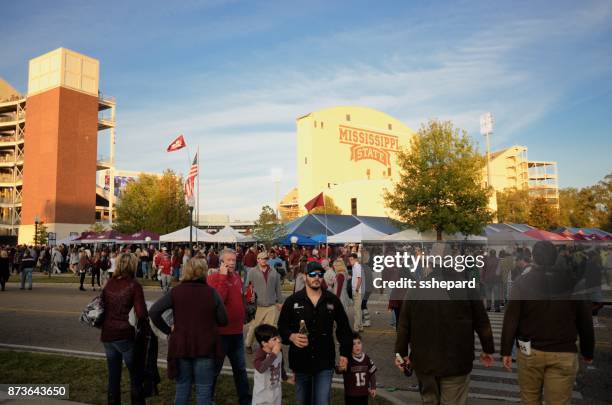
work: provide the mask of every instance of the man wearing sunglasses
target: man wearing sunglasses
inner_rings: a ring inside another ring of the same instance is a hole
[[[339,368],[346,368],[352,348],[352,332],[346,312],[338,297],[332,293],[321,289],[324,270],[319,262],[310,262],[307,266],[307,271],[305,281],[305,288],[288,297],[283,304],[278,322],[278,327],[283,343],[289,345],[289,365],[295,374],[297,404],[303,405],[325,405],[330,403],[331,398],[330,391],[335,363],[335,345],[333,337],[334,323],[336,324],[336,337],[340,345],[340,355]],[[305,324],[305,330],[301,325],[302,320]]]

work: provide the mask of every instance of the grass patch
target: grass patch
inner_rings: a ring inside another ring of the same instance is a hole
[[[15,384],[69,384],[70,400],[91,404],[106,404],[106,390],[108,375],[105,360],[88,359],[36,353],[7,351],[0,351],[0,382]],[[232,376],[221,375],[216,385],[216,404],[223,405],[234,405],[238,402]],[[162,380],[159,386],[160,396],[147,399],[147,404],[165,405],[173,403],[175,390],[174,382],[166,378],[165,369],[160,369]],[[129,391],[129,378],[127,370],[124,365],[122,376],[122,403],[130,404]],[[295,403],[295,389],[293,385],[283,384],[283,404],[290,405]],[[344,403],[343,390],[333,389],[332,404],[339,405]],[[389,402],[381,398],[375,398],[369,404],[382,405],[388,405]]]
[[[51,277],[40,272],[33,272],[33,286],[35,287],[37,283],[66,284],[79,284],[80,282],[79,276],[71,273],[57,274],[51,276]],[[150,287],[160,287],[160,282],[147,279],[137,279],[143,286]],[[293,283],[285,281],[281,286],[282,291],[287,292],[293,292]],[[20,276],[17,274],[12,274],[7,282],[12,283],[20,283]],[[91,287],[91,277],[89,274],[85,280],[84,287]],[[172,285],[174,286],[179,283],[173,280]]]

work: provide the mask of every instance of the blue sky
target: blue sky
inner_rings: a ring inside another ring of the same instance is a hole
[[[275,1],[103,1],[23,1],[4,4],[0,34],[4,41],[0,53],[0,75],[24,93],[27,89],[27,60],[61,46],[95,57],[101,61],[101,92],[117,97],[117,168],[129,170],[160,171],[168,167],[185,174],[188,165],[185,153],[166,154],[165,147],[178,133],[184,133],[189,145],[200,144],[202,156],[201,213],[226,213],[237,219],[254,219],[263,204],[273,204],[274,187],[270,177],[270,168],[282,168],[281,193],[295,186],[295,118],[309,112],[336,105],[361,105],[379,109],[396,117],[415,130],[430,118],[449,119],[485,144],[478,131],[480,113],[491,110],[496,121],[492,150],[518,144],[527,145],[530,159],[558,161],[561,187],[591,185],[612,171],[612,130],[608,121],[612,113],[612,1],[413,2],[317,1],[301,2]]]

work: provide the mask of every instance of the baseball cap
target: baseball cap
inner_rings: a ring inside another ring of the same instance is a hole
[[[164,246],[160,249],[163,251],[167,251],[167,247]]]
[[[321,264],[315,261],[314,261],[307,263],[307,273],[313,272],[316,271],[324,272],[325,271]]]

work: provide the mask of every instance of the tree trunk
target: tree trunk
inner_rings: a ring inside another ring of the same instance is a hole
[[[437,241],[441,241],[442,239],[442,230],[440,229],[436,229],[436,239]]]

